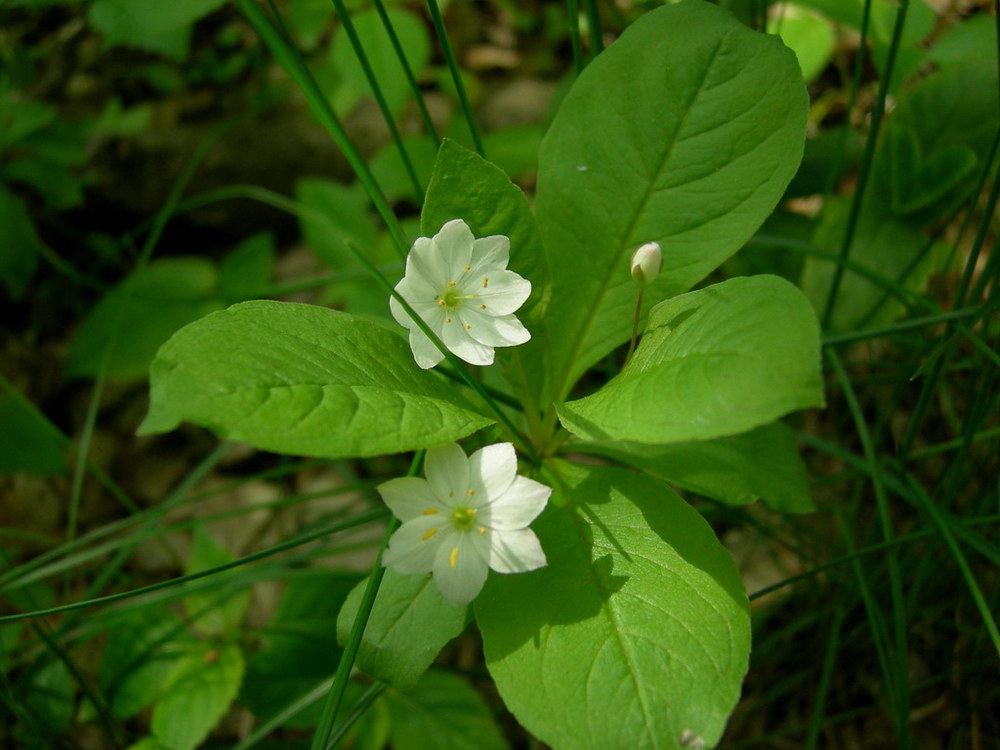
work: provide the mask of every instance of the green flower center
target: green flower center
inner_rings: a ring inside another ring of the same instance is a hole
[[[457,287],[449,287],[440,298],[444,302],[444,306],[450,309],[454,309],[461,306],[465,297]]]
[[[476,509],[462,506],[454,509],[451,515],[452,521],[456,528],[463,530],[467,530],[471,528],[475,521]]]

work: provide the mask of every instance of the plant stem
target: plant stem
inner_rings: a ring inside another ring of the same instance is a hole
[[[362,638],[376,598],[385,570],[381,563],[382,558],[391,537],[399,525],[398,519],[392,518],[388,524],[348,638],[341,656],[331,689],[327,696],[321,719],[312,741],[311,750],[326,750],[333,734],[334,725]],[[411,477],[417,474],[422,463],[425,451],[421,450],[415,454],[407,475]]]
[[[638,293],[636,306],[633,321],[632,333],[631,337],[630,346],[627,353],[623,367],[628,365],[636,347],[638,335],[638,331],[643,301],[644,289],[640,288]]]

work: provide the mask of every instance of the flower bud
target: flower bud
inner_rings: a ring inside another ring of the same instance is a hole
[[[662,255],[660,245],[656,242],[649,242],[640,246],[631,256],[630,269],[633,280],[641,286],[645,286],[653,282],[659,274],[662,263]]]

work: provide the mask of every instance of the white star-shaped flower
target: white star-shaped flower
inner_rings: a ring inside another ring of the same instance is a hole
[[[446,223],[433,238],[421,237],[415,241],[407,257],[405,276],[394,288],[453,353],[472,365],[488,365],[494,362],[494,348],[518,345],[530,340],[530,334],[513,313],[523,305],[531,291],[531,283],[507,268],[509,260],[509,239],[502,234],[476,239],[464,220],[456,219]],[[395,298],[390,297],[390,308],[395,321],[409,329],[409,342],[417,364],[424,369],[432,368],[443,359],[443,355],[412,319]]]
[[[376,487],[384,501],[402,524],[391,538],[383,560],[384,565],[404,574],[433,574],[434,581],[445,599],[455,606],[467,604],[477,596],[485,582],[489,567],[500,573],[517,573],[531,571],[546,565],[546,558],[537,538],[528,526],[544,509],[552,488],[517,474],[517,459],[512,443],[491,444],[467,456],[456,443],[428,449],[424,465],[426,478],[407,477],[390,480]]]

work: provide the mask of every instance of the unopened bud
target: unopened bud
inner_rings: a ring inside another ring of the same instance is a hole
[[[642,245],[632,254],[630,270],[633,280],[641,286],[645,286],[653,282],[659,274],[662,264],[662,255],[660,245],[656,242],[649,242]]]

